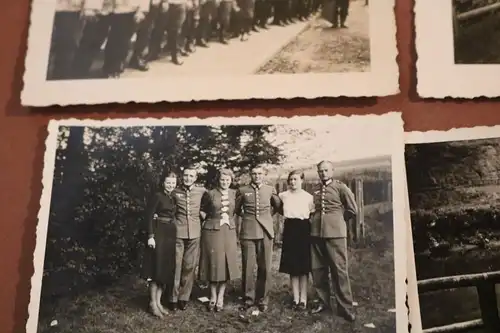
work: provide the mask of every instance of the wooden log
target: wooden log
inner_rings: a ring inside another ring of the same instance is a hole
[[[479,320],[474,320],[463,322],[456,323],[427,329],[423,329],[423,333],[447,333],[464,331],[483,327],[483,323],[481,319],[477,319]]]
[[[479,299],[479,303],[481,311],[481,316],[484,326],[485,331],[488,333],[496,333],[500,332],[500,320],[498,312],[498,301],[496,296],[495,283],[483,282],[478,285],[477,288]]]
[[[423,280],[417,282],[419,292],[422,293],[433,291],[465,287],[477,286],[480,282],[500,283],[500,271],[496,271],[492,272],[489,272],[477,274],[470,274],[453,276],[434,278]]]
[[[496,3],[481,7],[462,13],[456,15],[456,20],[461,21],[469,19],[489,13],[500,9],[500,2]]]
[[[363,183],[363,179],[357,178],[359,179],[355,179],[355,195],[357,206],[357,211],[355,225],[355,241],[359,242],[360,240],[364,239],[365,234],[364,217],[364,198]]]

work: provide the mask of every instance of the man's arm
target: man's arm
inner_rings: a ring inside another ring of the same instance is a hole
[[[347,185],[343,184],[342,184],[340,188],[340,198],[344,207],[344,216],[346,220],[348,220],[356,217],[358,209],[354,194],[353,193]]]
[[[272,215],[274,215],[278,213],[282,213],[283,209],[283,203],[278,194],[277,193],[276,189],[273,187],[272,188],[272,192],[270,200],[270,204],[272,208]]]

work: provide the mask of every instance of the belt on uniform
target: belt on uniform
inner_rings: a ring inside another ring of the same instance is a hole
[[[173,223],[174,221],[174,219],[169,217],[157,217],[157,219],[159,222],[166,223]]]

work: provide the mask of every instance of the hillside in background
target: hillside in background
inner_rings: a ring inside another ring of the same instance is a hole
[[[485,246],[484,240],[496,241],[500,239],[500,198],[498,194],[500,190],[500,140],[496,139],[410,145],[406,147],[407,172],[413,236],[416,253],[434,248],[453,246],[461,248],[468,245]]]
[[[431,209],[457,204],[459,205],[476,204],[488,198],[496,196],[495,186],[500,185],[500,140],[496,139],[463,141],[414,145],[408,145],[406,151],[408,183],[410,194],[410,203],[412,209],[422,208]]]

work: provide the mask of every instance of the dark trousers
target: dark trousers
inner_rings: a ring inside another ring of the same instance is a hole
[[[213,23],[217,15],[217,6],[214,0],[205,0],[207,1],[200,6],[200,18],[197,33],[197,42],[207,41],[210,39],[212,30]]]
[[[178,238],[176,242],[175,259],[176,257],[174,283],[170,299],[171,302],[184,301],[189,301],[191,294],[195,278],[195,272],[199,259],[200,238],[190,239],[182,239]]]
[[[164,43],[166,33],[168,32],[170,5],[167,11],[165,11],[160,7],[156,16],[151,34],[149,43],[148,60],[153,60],[158,59],[162,51],[162,47]],[[173,6],[179,6],[178,4]]]
[[[130,50],[131,42],[131,38],[135,31],[137,26],[134,16],[134,13],[122,13],[111,15],[110,29],[108,35],[105,51],[105,56],[103,68],[103,72],[106,74],[118,74],[122,72],[128,55]]]
[[[85,20],[81,39],[73,62],[73,68],[76,78],[87,78],[90,74],[91,67],[101,51],[101,47],[107,37],[110,26],[112,13],[108,15],[101,15]]]
[[[160,5],[151,5],[149,11],[143,21],[139,25],[136,35],[136,40],[134,46],[134,50],[133,55],[131,61],[137,63],[141,62],[146,61],[146,51],[151,41],[152,33],[154,29],[156,23],[161,10]]]
[[[273,1],[274,11],[274,15],[273,22],[274,24],[278,24],[285,23],[288,13],[288,0],[275,0]]]
[[[111,14],[94,18],[86,22],[74,62],[74,67],[78,77],[83,78],[88,76],[92,65],[97,56],[101,50],[101,46],[107,37],[106,46],[104,52],[104,63],[102,69],[104,75],[117,74],[123,70],[130,46],[130,40],[136,28],[134,13],[121,13],[119,14]]]
[[[229,31],[231,22],[231,16],[233,8],[233,1],[235,0],[230,1],[224,0],[220,2],[218,10],[218,16],[217,14],[219,25],[219,38],[220,40],[224,40],[225,34]]]
[[[48,69],[47,78],[49,80],[53,80],[72,79],[72,71],[73,59],[75,55],[82,26],[82,21],[80,18],[80,13],[73,11],[67,11],[63,12],[55,12],[52,36],[51,47],[51,62]]]
[[[350,281],[348,273],[347,244],[346,238],[329,238],[311,237],[311,255],[313,283],[318,296],[326,306],[331,306],[331,299],[330,280],[329,275],[331,275],[337,306],[337,310],[343,310],[348,313],[352,313],[352,295]]]
[[[184,48],[188,51],[192,50],[191,48],[195,39],[199,23],[199,8],[192,8],[187,10],[185,19],[182,30],[182,33],[184,41]]]
[[[179,51],[181,34],[186,18],[186,8],[184,4],[170,4],[167,13],[166,21],[167,23],[167,45],[171,54],[172,59],[177,59]]]
[[[344,25],[348,15],[349,5],[349,0],[333,0],[333,16],[332,23],[335,27],[336,26],[340,23],[342,25]]]
[[[268,291],[270,290],[271,282],[271,271],[273,247],[273,240],[266,232],[263,239],[242,239],[240,242],[242,250],[242,288],[246,299],[258,302],[260,304],[267,304],[268,300]],[[254,274],[255,266],[257,266],[257,278],[255,282]]]
[[[265,27],[269,18],[270,18],[272,10],[272,3],[268,0],[256,0],[255,5],[255,15],[254,17],[253,24],[261,27]]]

